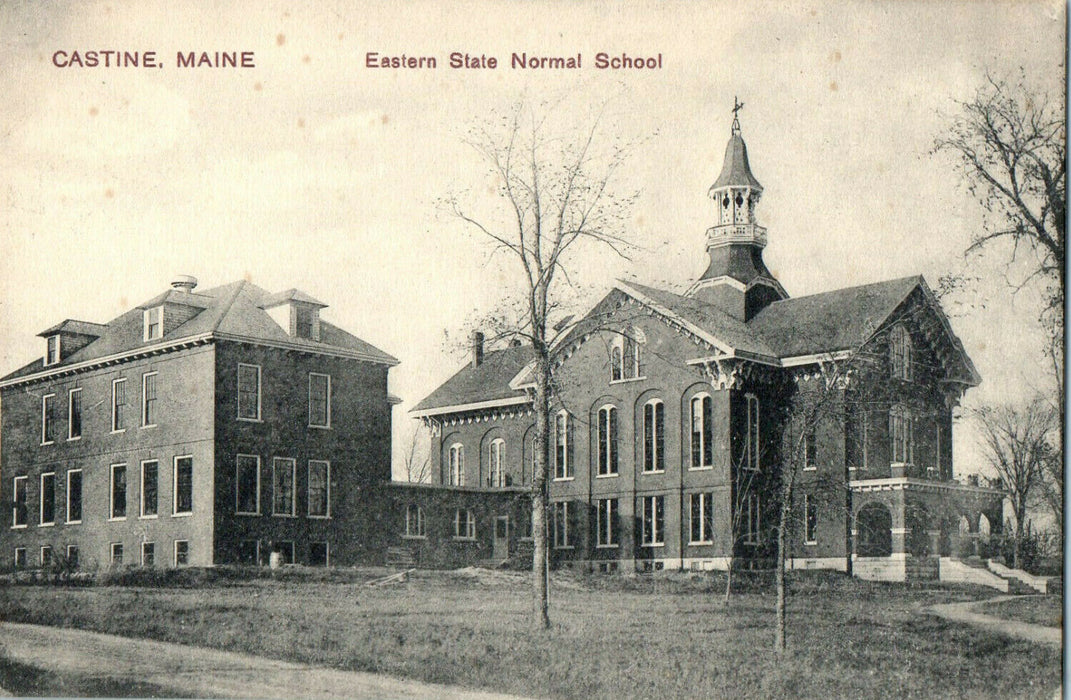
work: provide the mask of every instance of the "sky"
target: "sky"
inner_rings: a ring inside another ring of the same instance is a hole
[[[765,189],[756,217],[768,229],[767,264],[792,296],[919,273],[935,286],[940,275],[964,269],[963,251],[983,225],[981,212],[944,155],[931,153],[934,140],[985,78],[1021,69],[1043,90],[1062,91],[1065,26],[1063,2],[630,2],[238,3],[7,2],[0,18],[0,374],[16,369],[44,352],[38,332],[66,318],[105,322],[164,290],[178,274],[192,274],[205,288],[245,278],[272,292],[297,287],[330,305],[322,316],[402,360],[391,372],[391,391],[404,401],[395,411],[395,457],[413,425],[406,412],[466,361],[461,339],[477,318],[493,310],[512,279],[505,261],[441,206],[454,195],[494,217],[486,170],[464,139],[469,130],[519,100],[556,99],[561,120],[586,125],[596,105],[607,105],[604,136],[636,143],[614,186],[639,193],[627,226],[637,249],[628,261],[594,249],[576,259],[580,311],[619,278],[680,289],[705,269],[704,235],[715,214],[706,192],[719,172],[736,96],[753,171]],[[984,279],[947,304],[952,323],[984,379],[964,400],[964,407],[1021,397],[1046,383],[1034,294],[1009,292],[1000,251],[970,264]],[[92,50],[155,51],[161,68],[56,67],[55,53]],[[254,68],[180,68],[176,52],[253,52]],[[511,69],[511,54],[582,57],[578,71]],[[981,458],[968,422],[961,422],[954,447],[958,474],[978,471]],[[596,53],[662,58],[658,70],[596,70]],[[367,53],[436,57],[437,69],[369,68]],[[450,69],[451,52],[497,58],[497,69]]]

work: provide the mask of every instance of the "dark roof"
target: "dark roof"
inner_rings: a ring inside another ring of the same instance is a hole
[[[226,334],[241,340],[277,342],[307,347],[311,350],[342,349],[362,354],[370,361],[393,365],[398,362],[395,358],[332,324],[320,321],[321,341],[293,338],[276,323],[260,305],[272,295],[248,281],[239,281],[193,294],[173,290],[154,298],[156,305],[177,295],[178,301],[196,299],[195,306],[204,308],[177,327],[166,333],[162,340],[146,343],[144,337],[142,304],[103,325],[95,324],[97,338],[48,369],[89,361],[124,352],[210,333]],[[45,369],[41,358],[2,378],[7,381]]]
[[[733,133],[726,147],[721,173],[710,189],[713,190],[725,187],[736,186],[749,187],[760,193],[763,188],[751,171],[748,158],[746,145],[739,133]]]
[[[90,322],[68,319],[37,334],[42,337],[45,337],[61,333],[65,333],[89,336],[94,337],[99,337],[106,329],[107,325]]]
[[[776,301],[761,311],[749,321],[748,326],[765,340],[779,357],[789,357],[853,349],[864,343],[923,280],[920,275],[842,289],[813,295]]]
[[[272,294],[262,301],[260,306],[265,309],[274,307],[291,301],[295,301],[318,306],[322,308],[328,306],[304,292],[295,288],[291,288],[282,292]]]
[[[473,366],[471,362],[451,377],[417,405],[412,411],[421,411],[488,401],[525,396],[524,390],[512,390],[508,384],[529,362],[534,354],[531,346],[515,346],[487,352],[479,366]]]
[[[137,308],[146,309],[153,308],[168,303],[181,304],[198,308],[208,308],[212,302],[211,298],[202,293],[196,293],[188,292],[176,289],[170,289],[137,306]]]

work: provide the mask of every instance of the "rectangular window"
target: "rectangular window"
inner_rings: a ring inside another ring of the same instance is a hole
[[[426,526],[423,508],[415,504],[408,504],[406,512],[406,537],[418,538],[422,538],[426,537]]]
[[[258,365],[240,364],[238,366],[237,380],[238,386],[237,396],[238,406],[238,418],[242,420],[260,421],[261,415],[261,369]]]
[[[659,472],[664,471],[664,437],[665,433],[664,424],[665,417],[664,404],[660,401],[651,401],[644,405],[643,429],[644,433],[644,455],[643,472]]]
[[[615,547],[619,545],[619,540],[617,524],[619,520],[619,499],[613,499],[602,499],[598,500],[597,517],[597,546],[604,547]]]
[[[12,527],[26,527],[28,522],[27,493],[28,476],[17,476],[13,478],[13,489],[12,493],[13,509]]]
[[[67,565],[70,570],[76,570],[80,567],[79,556],[79,546],[72,544],[67,546],[66,553]]]
[[[125,426],[126,388],[126,379],[115,379],[112,384],[112,432],[118,432],[124,430]]]
[[[156,425],[156,415],[155,408],[157,396],[156,389],[156,384],[157,372],[143,374],[143,381],[142,422],[142,427],[149,427]]]
[[[174,464],[174,478],[173,482],[174,498],[174,506],[173,515],[192,513],[192,492],[193,488],[192,479],[193,460],[192,456],[175,457]]]
[[[309,566],[329,566],[329,547],[327,542],[310,542],[309,547],[309,553],[308,562]]]
[[[642,497],[642,530],[641,545],[646,546],[658,546],[664,544],[664,496],[659,496]]]
[[[618,475],[618,459],[617,448],[618,428],[617,409],[612,406],[604,406],[599,410],[598,417],[598,475],[603,476]]]
[[[690,544],[711,544],[713,540],[713,492],[690,494]]]
[[[805,494],[804,498],[805,518],[805,539],[807,544],[816,544],[816,538],[818,515],[818,509],[816,500],[809,494]]]
[[[572,547],[572,542],[570,529],[569,506],[569,502],[557,502],[552,504],[553,510],[552,528],[553,542],[555,548],[563,549]]]
[[[152,542],[142,542],[141,563],[142,567],[150,567],[154,566],[155,560],[155,544]]]
[[[533,539],[533,524],[532,519],[533,517],[531,512],[529,512],[526,517],[521,517],[521,530],[519,538],[523,540],[529,540]]]
[[[260,545],[259,540],[242,540],[238,546],[238,563],[244,565],[258,565],[260,562],[259,549]]]
[[[276,542],[273,548],[273,552],[280,554],[282,559],[283,564],[294,564],[294,545],[292,541],[282,541],[280,542]]]
[[[236,471],[236,513],[244,515],[258,515],[260,511],[260,456],[238,454],[237,458]]]
[[[189,542],[185,540],[176,540],[174,544],[174,564],[176,567],[181,566],[185,566],[189,564],[189,559],[190,549]]]
[[[82,434],[82,415],[81,388],[69,390],[69,409],[68,440],[75,440],[80,438]]]
[[[55,394],[49,394],[42,397],[42,435],[41,440],[42,444],[49,444],[55,441]]]
[[[296,460],[287,458],[273,458],[273,515],[296,516],[295,482],[296,478]]]
[[[747,418],[745,468],[752,470],[760,470],[760,432],[759,402],[756,396],[749,394],[746,396],[747,412]]]
[[[47,338],[46,343],[46,355],[44,364],[47,366],[58,363],[60,359],[60,336],[56,335],[52,335]]]
[[[16,569],[24,569],[27,565],[27,556],[25,547],[17,547],[15,550],[15,554],[14,565]]]
[[[109,517],[112,519],[126,518],[126,465],[121,464],[111,465],[110,492],[110,513]]]
[[[143,340],[147,341],[161,338],[163,334],[163,306],[153,308],[144,310],[143,314],[144,330]]]
[[[691,419],[691,468],[696,469],[710,468],[713,464],[713,436],[712,413],[712,399],[709,395],[703,394],[692,398],[690,403]]]
[[[806,470],[817,470],[817,448],[815,431],[813,429],[804,436],[804,464],[803,468]]]
[[[570,457],[571,439],[571,428],[569,414],[562,410],[555,417],[555,479],[562,479],[573,478],[573,468]]]
[[[111,551],[111,563],[114,565],[118,565],[123,563],[123,559],[124,551],[123,544],[119,542],[111,543],[110,549]]]
[[[141,517],[156,517],[158,514],[159,466],[156,460],[142,462],[141,467]]]
[[[759,544],[761,541],[761,503],[757,494],[749,494],[745,502],[745,525],[744,542],[747,544]]]
[[[890,414],[890,433],[892,444],[892,462],[912,464],[914,443],[913,436],[914,420],[910,412],[899,406],[893,408]]]
[[[55,523],[55,473],[43,473],[40,478],[40,525],[51,525]]]
[[[67,523],[80,523],[82,519],[82,501],[83,473],[81,469],[69,470],[67,473],[66,494],[67,498],[66,505],[66,519]]]
[[[309,426],[326,428],[330,427],[331,411],[331,376],[323,374],[309,373]]]
[[[53,551],[51,546],[46,545],[41,547],[40,552],[40,566],[43,568],[51,567],[53,563]]]
[[[308,464],[308,516],[313,517],[330,517],[330,465],[328,461],[310,460]]]
[[[457,509],[455,515],[455,538],[460,539],[475,539],[476,535],[476,523],[474,513],[469,509]]]

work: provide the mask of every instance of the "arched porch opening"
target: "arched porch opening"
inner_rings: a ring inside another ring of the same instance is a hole
[[[888,508],[881,503],[871,502],[862,507],[856,515],[856,554],[860,557],[889,557],[892,553],[892,517]]]

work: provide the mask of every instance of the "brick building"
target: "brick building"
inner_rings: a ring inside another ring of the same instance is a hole
[[[105,324],[67,320],[38,334],[44,339],[43,356],[0,380],[0,471],[4,504],[11,520],[0,531],[0,554],[9,565],[36,568],[62,556],[86,569],[122,564],[160,566],[266,562],[273,551],[284,560],[312,565],[351,564],[368,555],[371,487],[389,481],[392,398],[387,391],[387,374],[396,359],[321,318],[323,303],[295,289],[272,295],[245,280],[200,292],[193,278],[182,277],[169,290]]]
[[[834,407],[806,426],[798,458],[804,459],[792,511],[791,566],[851,569],[860,577],[897,579],[936,576],[938,556],[958,553],[986,512],[999,528],[1000,492],[954,482],[952,459],[952,410],[965,390],[981,381],[925,280],[916,276],[791,299],[762,261],[768,234],[754,217],[763,188],[752,172],[738,122],[734,121],[721,172],[710,190],[715,219],[706,236],[706,269],[683,295],[620,281],[591,311],[553,342],[556,391],[551,431],[550,542],[556,562],[600,569],[725,568],[733,561],[765,566],[773,552],[781,466],[793,457],[782,447],[805,398],[820,389],[823,364],[852,365],[849,381],[838,384],[827,402]],[[432,429],[434,481],[455,490],[493,492],[531,485],[534,450],[529,347],[518,344],[488,350],[477,333],[471,362],[424,399],[412,412]],[[527,514],[515,515],[505,505],[489,516],[516,534],[503,540],[521,547],[530,528]]]

